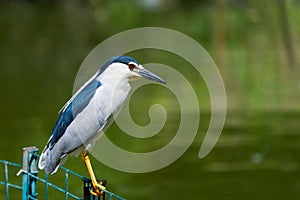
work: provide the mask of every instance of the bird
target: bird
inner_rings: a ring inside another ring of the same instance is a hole
[[[119,55],[108,59],[87,82],[82,85],[79,89],[66,103],[59,112],[59,115],[51,134],[40,156],[38,164],[39,169],[43,170],[48,174],[54,174],[60,166],[64,164],[70,155],[78,156],[80,154],[86,166],[91,179],[93,189],[90,191],[92,195],[98,196],[102,195],[106,188],[98,183],[91,165],[89,154],[97,139],[101,137],[105,131],[113,121],[113,117],[120,111],[131,89],[131,82],[143,78],[148,79],[161,84],[167,84],[161,77],[146,69],[138,61],[131,57],[124,55]]]

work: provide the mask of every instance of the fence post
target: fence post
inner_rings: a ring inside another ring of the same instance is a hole
[[[30,147],[24,147],[23,150],[23,167],[22,186],[22,200],[28,200],[30,196],[32,200],[37,198],[36,187],[36,179],[29,175],[31,174],[35,176],[37,176],[38,171],[37,168],[37,156],[35,155],[38,151],[38,149],[36,147],[32,146]]]

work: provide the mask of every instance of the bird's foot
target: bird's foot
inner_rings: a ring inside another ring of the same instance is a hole
[[[104,194],[104,192],[106,189],[107,188],[100,184],[102,183],[101,181],[99,185],[98,183],[93,183],[93,186],[94,190],[90,190],[90,193],[93,195],[98,197]]]

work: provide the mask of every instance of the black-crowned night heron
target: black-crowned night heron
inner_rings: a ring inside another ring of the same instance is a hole
[[[118,112],[123,104],[131,88],[129,81],[141,78],[149,79],[161,83],[165,83],[164,80],[153,73],[147,70],[133,58],[126,56],[117,56],[110,59],[82,86],[62,108],[51,135],[40,157],[38,167],[48,173],[54,174],[60,165],[64,163],[69,155],[77,155],[81,154],[90,175],[94,190],[90,192],[97,196],[101,195],[105,189],[102,185],[98,184],[93,171],[88,154],[95,142],[107,127],[113,119],[112,115]]]

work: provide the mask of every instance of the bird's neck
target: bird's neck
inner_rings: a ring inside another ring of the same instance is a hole
[[[102,89],[101,93],[105,95],[105,101],[101,103],[106,105],[105,106],[108,110],[106,111],[108,111],[107,115],[109,116],[112,113],[117,113],[126,100],[131,88],[130,84],[129,84],[128,80],[124,79],[107,79],[103,78],[101,79],[100,80]]]
[[[122,89],[122,88],[126,89],[125,88],[130,90],[131,86],[130,88],[129,80],[126,78],[119,76],[112,76],[108,77],[106,76],[102,76],[101,78],[101,76],[97,78],[99,82],[103,85],[111,87],[117,89],[117,88]]]

